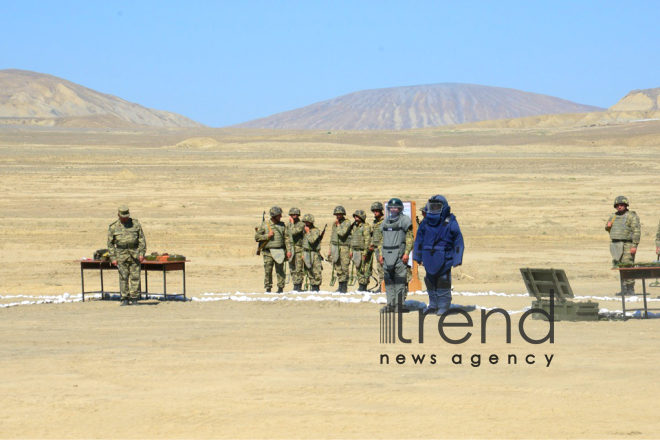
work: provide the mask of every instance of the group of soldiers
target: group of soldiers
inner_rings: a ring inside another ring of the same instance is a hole
[[[431,301],[424,313],[446,312],[451,301],[451,268],[462,263],[463,239],[457,223],[445,198],[441,196],[433,196],[421,210],[424,218],[419,225],[417,240],[413,234],[412,219],[403,213],[404,205],[400,199],[392,197],[387,204],[387,219],[382,202],[375,202],[370,206],[374,217],[372,224],[367,224],[367,214],[362,210],[356,210],[353,214],[353,221],[348,220],[344,206],[337,206],[333,212],[335,219],[332,227],[327,261],[332,263],[333,276],[339,284],[337,292],[346,293],[352,271],[358,283],[358,291],[366,291],[375,268],[376,291],[384,282],[387,299],[386,309],[392,311],[405,302],[408,284],[412,277],[411,266],[408,259],[415,245],[414,259],[427,267],[425,282]],[[322,280],[322,263],[324,259],[321,248],[325,230],[321,231],[316,227],[314,215],[308,214],[302,215],[298,208],[290,208],[288,223],[282,222],[283,210],[278,206],[273,206],[269,211],[270,219],[264,219],[259,227],[255,228],[255,239],[258,243],[257,254],[262,254],[265,272],[264,285],[266,292],[272,292],[274,268],[277,276],[277,293],[283,293],[286,281],[286,262],[290,267],[294,291],[303,291],[303,283],[310,285],[309,291],[319,291]]]
[[[612,262],[614,267],[624,264],[634,263],[641,236],[641,223],[639,217],[635,211],[629,211],[629,199],[624,196],[618,196],[614,201],[614,207],[617,211],[611,215],[606,224],[605,229],[609,232],[610,238],[610,250],[612,257]],[[634,287],[635,281],[631,279],[621,281],[621,291],[615,294],[620,296],[631,295],[635,295]],[[656,254],[660,261],[660,222],[656,235]]]
[[[322,261],[332,262],[333,272],[333,281],[340,283],[336,292],[347,293],[350,274],[352,268],[360,291],[366,291],[373,272],[374,262],[381,254],[380,248],[383,239],[380,227],[384,219],[384,208],[382,202],[375,202],[370,206],[374,217],[372,224],[367,223],[367,214],[362,210],[356,210],[353,214],[353,222],[348,219],[344,206],[337,206],[333,212],[335,219],[332,225],[329,250],[325,259],[322,252],[322,243],[327,226],[321,231],[315,226],[315,217],[311,214],[301,215],[300,209],[295,207],[289,210],[289,218],[286,224],[281,219],[284,211],[278,206],[273,206],[269,211],[270,219],[264,221],[255,231],[255,240],[259,243],[257,253],[262,255],[265,271],[264,288],[270,293],[273,285],[273,268],[277,276],[277,293],[283,293],[286,281],[286,263],[288,262],[294,291],[303,291],[303,285],[311,291],[319,291],[322,280]],[[376,263],[374,277],[379,287],[383,280],[382,267]],[[412,247],[412,231],[410,241]]]

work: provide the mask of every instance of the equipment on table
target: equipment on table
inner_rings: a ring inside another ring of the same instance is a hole
[[[171,255],[167,253],[160,254],[156,252],[152,252],[151,254],[145,256],[145,260],[150,261],[157,261],[161,262],[166,261],[186,261],[186,257],[182,255],[176,254]]]
[[[100,249],[95,251],[93,256],[93,260],[96,261],[111,262],[110,257],[109,250],[107,249]]]

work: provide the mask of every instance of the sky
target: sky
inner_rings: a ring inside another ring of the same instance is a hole
[[[633,89],[660,87],[660,33],[657,29],[660,1],[436,1],[245,1],[28,1],[0,0],[0,36],[4,44],[0,54],[0,69],[15,68],[50,74],[152,108],[177,112],[209,126],[221,127],[275,114],[364,89],[453,82],[497,86],[550,95],[585,104],[609,107]]]

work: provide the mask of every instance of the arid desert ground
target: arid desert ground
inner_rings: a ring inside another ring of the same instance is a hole
[[[116,217],[117,206],[126,203],[143,225],[149,250],[187,255],[188,296],[202,298],[205,293],[251,293],[263,290],[263,270],[253,237],[263,211],[276,204],[314,214],[320,227],[332,223],[332,209],[340,203],[350,212],[393,197],[421,202],[437,192],[447,197],[466,237],[465,264],[454,272],[454,292],[525,294],[520,267],[564,268],[576,295],[613,298],[619,284],[609,254],[605,224],[616,196],[626,195],[643,222],[638,261],[655,261],[655,235],[660,215],[660,120],[570,129],[547,128],[517,129],[454,127],[397,132],[310,132],[225,129],[167,129],[121,130],[2,126],[0,135],[0,305],[38,297],[80,293],[79,259],[105,247],[107,227]],[[512,344],[505,344],[503,319],[490,318],[487,344],[480,343],[480,313],[473,310],[474,336],[462,346],[444,343],[429,320],[425,344],[379,344],[378,304],[300,301],[246,302],[160,302],[152,299],[136,307],[119,307],[116,300],[0,307],[3,343],[0,347],[0,438],[366,438],[486,437],[491,438],[660,438],[654,378],[658,368],[659,320],[604,321],[589,323],[556,322],[554,344],[531,345],[522,340],[517,327],[520,314],[513,315]],[[456,295],[454,303],[518,311],[531,304],[530,297]],[[548,331],[547,322],[527,321],[529,334],[539,338]],[[411,354],[437,355],[437,364],[413,365]],[[620,309],[620,301],[599,300],[600,308]],[[179,277],[171,275],[169,289],[180,291]],[[107,286],[117,289],[116,273],[106,276]],[[322,288],[329,290],[330,269],[326,266]],[[482,355],[479,368],[469,364],[473,354]],[[453,354],[463,355],[463,365],[450,362]],[[380,354],[390,355],[390,365],[380,365]],[[508,354],[516,354],[518,365],[507,365]],[[395,364],[397,353],[408,357],[404,365]],[[99,278],[91,273],[87,281],[94,289]],[[486,361],[493,353],[501,359],[495,366]],[[652,299],[660,294],[660,288],[650,288]],[[466,332],[461,328],[450,330],[457,337]],[[536,364],[523,361],[533,353]],[[549,367],[544,356],[554,356]]]

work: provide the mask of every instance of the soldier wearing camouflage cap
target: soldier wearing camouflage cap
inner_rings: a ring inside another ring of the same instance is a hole
[[[302,250],[304,264],[312,291],[319,292],[322,281],[322,268],[321,243],[323,235],[314,224],[314,216],[310,214],[305,214],[302,220],[304,224],[304,236],[302,242]]]
[[[343,206],[337,206],[332,213],[337,217],[332,227],[331,236],[331,246],[328,255],[333,263],[339,286],[336,292],[342,293],[346,293],[348,283],[350,259],[350,247],[352,223],[345,218],[346,212]]]
[[[369,250],[374,253],[372,258],[377,262],[374,266],[378,283],[377,291],[382,291],[383,275],[383,268],[378,262],[380,255],[379,247],[382,243],[382,237],[383,239],[381,228],[384,218],[384,208],[382,202],[374,202],[371,206],[371,210],[374,215],[374,218],[372,226],[372,236]]]
[[[140,268],[146,252],[146,239],[139,221],[131,217],[128,206],[123,205],[118,208],[118,220],[109,225],[107,243],[108,250],[112,264],[118,268],[121,297],[121,306],[137,304],[140,293]]]
[[[285,268],[286,254],[291,252],[290,244],[286,237],[286,226],[281,222],[282,210],[279,206],[273,206],[269,211],[270,219],[263,222],[257,230],[255,234],[255,241],[260,242],[265,272],[264,285],[266,292],[270,292],[273,284],[272,273],[274,266],[277,276],[277,293],[282,293],[285,285]]]
[[[618,196],[614,202],[614,206],[617,211],[611,215],[605,227],[606,231],[609,231],[611,241],[610,246],[610,250],[613,260],[612,260],[614,268],[621,263],[633,263],[641,235],[641,227],[640,220],[636,213],[628,210],[629,202],[627,198],[623,196]],[[634,295],[634,280],[622,280],[621,285],[621,291],[615,295]]]
[[[372,260],[373,253],[370,249],[372,234],[372,230],[370,225],[366,223],[366,213],[362,210],[357,210],[352,214],[355,222],[352,230],[351,247],[350,256],[354,262],[354,266],[357,272],[358,282],[358,291],[366,291],[371,274]]]
[[[304,279],[303,258],[303,238],[305,225],[300,219],[301,211],[294,207],[289,210],[289,221],[286,227],[287,231],[286,237],[289,243],[286,248],[292,250],[292,252],[287,253],[293,285],[293,291],[302,291],[302,284]]]

